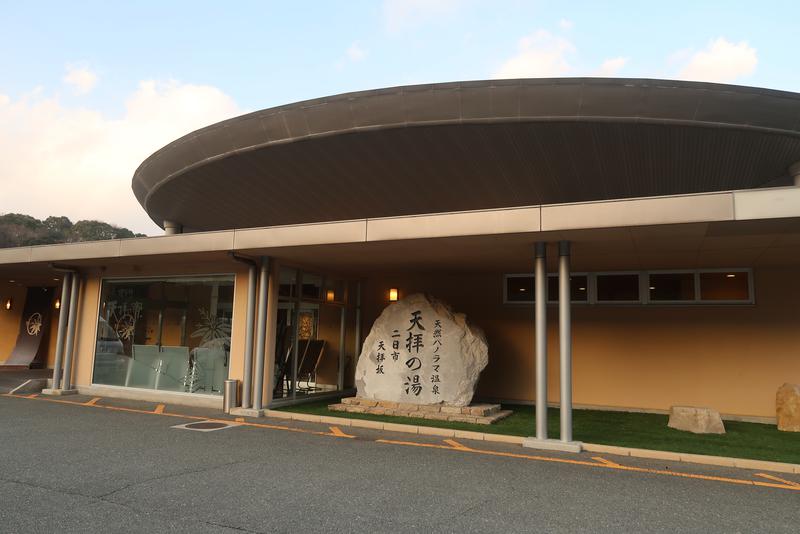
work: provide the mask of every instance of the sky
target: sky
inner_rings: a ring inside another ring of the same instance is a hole
[[[64,214],[72,220],[97,219],[152,235],[162,233],[136,201],[130,189],[132,174],[145,158],[174,139],[206,125],[244,113],[316,97],[389,86],[474,79],[579,76],[655,78],[709,81],[800,92],[800,1],[594,1],[476,0],[202,1],[49,1],[25,2],[0,0],[0,213],[25,213],[39,218]]]

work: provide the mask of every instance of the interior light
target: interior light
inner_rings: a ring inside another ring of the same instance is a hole
[[[333,302],[335,299],[335,292],[332,290],[327,290],[326,293],[326,301],[329,302]]]
[[[13,280],[9,280],[9,283],[14,283],[17,281]]]
[[[53,281],[58,281],[61,279],[57,278],[53,278]]]
[[[5,310],[11,310],[13,305],[12,298],[9,297],[4,301],[3,306]]]
[[[61,303],[60,298],[56,298],[54,302],[54,308],[57,310],[59,310],[61,306]]]
[[[520,293],[521,292],[525,292],[526,290],[526,288],[519,288]]]
[[[650,286],[649,288],[650,290],[654,290],[655,288],[654,286]]]
[[[580,287],[579,289],[580,291],[584,291],[587,289],[584,287]]]
[[[725,275],[727,276],[725,277],[730,278],[735,278],[736,275],[731,273]]]
[[[398,300],[398,289],[392,287],[389,291],[389,301],[393,302]]]

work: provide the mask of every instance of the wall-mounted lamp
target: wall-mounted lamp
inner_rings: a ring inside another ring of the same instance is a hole
[[[334,290],[327,290],[326,293],[326,301],[329,302],[334,302],[335,300],[335,294]]]
[[[6,310],[11,310],[13,305],[13,302],[11,297],[9,297],[4,300],[3,304],[3,308]]]
[[[57,310],[59,310],[61,306],[61,303],[60,298],[57,297],[54,302],[54,308]]]
[[[389,291],[389,301],[394,302],[398,300],[398,289],[392,287]]]

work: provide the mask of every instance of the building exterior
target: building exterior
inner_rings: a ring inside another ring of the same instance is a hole
[[[133,193],[167,236],[0,250],[0,300],[11,308],[0,310],[0,359],[9,362],[32,307],[25,305],[32,289],[48,288],[49,315],[43,313],[39,360],[64,378],[53,388],[221,407],[222,380],[242,380],[243,406],[255,409],[339,394],[351,388],[360,345],[394,289],[401,295],[425,291],[447,302],[487,332],[490,362],[478,385],[478,399],[612,409],[662,412],[674,405],[710,406],[731,418],[774,422],[776,390],[783,382],[800,382],[800,162],[800,94],[715,84],[632,79],[547,79],[448,83],[352,93],[268,109],[212,125],[174,141],[145,160],[133,176]]]

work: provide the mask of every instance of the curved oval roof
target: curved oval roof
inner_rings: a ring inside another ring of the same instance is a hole
[[[171,219],[191,230],[211,230],[476,209],[751,188],[788,183],[787,167],[800,160],[800,94],[730,85],[661,80],[574,78],[476,81],[409,86],[342,94],[258,111],[203,128],[174,141],[147,158],[134,173],[132,187],[137,198],[157,225]]]

